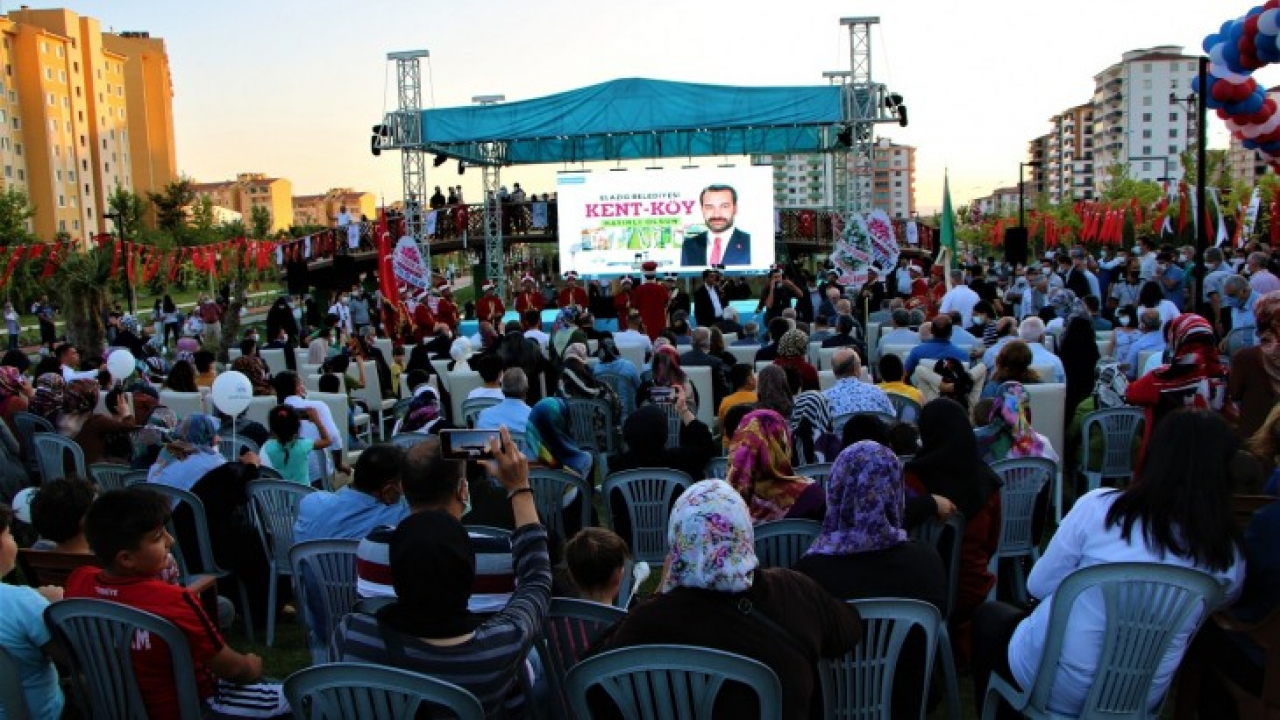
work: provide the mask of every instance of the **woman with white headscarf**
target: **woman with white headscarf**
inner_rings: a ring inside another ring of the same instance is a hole
[[[676,502],[671,513],[668,531],[670,548],[658,594],[641,604],[590,649],[594,653],[631,646],[655,644],[686,644],[722,650],[758,660],[771,668],[781,681],[783,718],[822,718],[823,704],[815,669],[817,658],[837,658],[855,647],[861,638],[860,619],[852,607],[837,600],[809,578],[786,568],[759,568],[750,513],[738,492],[723,480],[706,480],[693,484]],[[753,691],[729,684],[717,699],[714,717],[747,717],[758,714]]]

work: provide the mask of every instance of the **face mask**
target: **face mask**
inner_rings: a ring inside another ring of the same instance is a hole
[[[975,324],[980,325],[985,324],[986,320],[985,316],[981,315],[974,315],[973,318]]]
[[[1130,317],[1126,315],[1117,315],[1117,319],[1122,326],[1128,326],[1130,321]]]
[[[344,306],[349,304],[349,298],[345,297],[343,297],[340,301],[343,306],[344,304]]]

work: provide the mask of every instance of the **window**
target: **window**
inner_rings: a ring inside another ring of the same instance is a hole
[[[80,70],[78,61],[74,61],[73,64],[73,71],[78,74]]]
[[[21,181],[21,180],[25,180],[25,171],[20,167],[17,171],[17,179]]]
[[[12,165],[5,165],[4,171],[5,173],[5,177],[10,178],[14,177],[12,171],[13,169]]]
[[[47,98],[49,106],[56,106],[56,98],[53,93],[49,93]]]
[[[84,186],[84,194],[89,195],[91,192],[91,188],[90,184],[86,183]]]
[[[82,96],[82,88],[76,85],[75,89],[75,93],[77,98],[83,97]]]
[[[1143,72],[1146,73],[1150,73],[1152,70],[1152,63],[1144,63],[1143,66]]]
[[[57,181],[60,182],[62,181],[62,171],[59,169],[55,171],[55,176]]]
[[[65,208],[66,206],[65,200],[65,196],[59,194],[58,199],[58,208]]]
[[[1172,138],[1177,138],[1178,136],[1178,130],[1177,128],[1173,128],[1169,130],[1169,137]]]
[[[45,68],[45,75],[47,80],[52,80],[53,76],[53,72],[52,68]]]
[[[1169,154],[1176,155],[1179,151],[1179,147],[1175,145],[1169,145],[1168,149]]]
[[[55,47],[56,56],[60,58],[64,57],[64,48],[60,45]]]
[[[70,101],[69,96],[63,96],[62,101],[63,99],[63,104],[64,108],[69,108],[70,104]]]
[[[59,220],[59,231],[64,232],[66,231],[66,221],[64,220]]]
[[[61,83],[67,83],[67,76],[65,70],[59,70],[59,79]]]
[[[1177,122],[1179,118],[1178,119],[1178,114],[1175,112],[1171,112],[1169,115],[1169,121],[1172,122]]]
[[[1142,155],[1147,156],[1152,154],[1152,146],[1142,146]]]
[[[77,111],[77,121],[83,123],[84,121],[84,112],[82,111]]]
[[[1146,78],[1143,82],[1143,89],[1148,90],[1152,89],[1152,80]]]
[[[1148,129],[1142,131],[1142,135],[1143,139],[1150,139],[1152,136],[1152,130]]]
[[[48,46],[47,42],[40,42],[40,52],[47,54],[48,50]]]
[[[1142,122],[1152,122],[1152,113],[1142,113]]]
[[[80,224],[78,220],[73,220],[73,229],[78,231],[80,228]]]
[[[19,143],[15,143],[15,151],[16,155],[21,156],[23,155],[23,146]]]

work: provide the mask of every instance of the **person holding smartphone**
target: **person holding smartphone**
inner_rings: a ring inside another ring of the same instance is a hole
[[[470,495],[458,500],[466,481],[461,464],[441,460],[436,439],[425,440],[408,451],[402,481],[412,512],[390,535],[387,553],[391,580],[397,599],[374,615],[348,614],[335,632],[331,651],[339,661],[388,665],[426,674],[459,685],[474,694],[484,707],[487,716],[522,716],[532,699],[524,695],[518,677],[527,670],[524,659],[534,639],[540,634],[549,609],[552,580],[546,530],[539,520],[528,478],[528,462],[504,427],[488,447],[493,459],[480,461],[488,473],[499,480],[511,505],[515,529],[509,541],[516,575],[515,591],[500,610],[487,618],[474,614],[470,605],[477,574],[477,553],[460,518],[469,507]],[[457,493],[446,487],[444,508],[418,493],[437,478],[456,479]]]
[[[776,266],[770,271],[757,308],[757,312],[764,311],[764,319],[766,323],[776,317],[780,316],[783,310],[793,306],[794,301],[803,295],[800,288],[790,280],[786,278],[780,266]]]

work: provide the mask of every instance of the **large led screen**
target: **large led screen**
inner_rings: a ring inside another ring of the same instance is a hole
[[[772,168],[765,166],[719,167],[578,173],[563,173],[557,178],[560,267],[590,276],[612,276],[637,272],[645,261],[656,261],[660,273],[696,274],[713,265],[723,265],[727,273],[765,269],[774,263],[774,213],[772,191]]]

